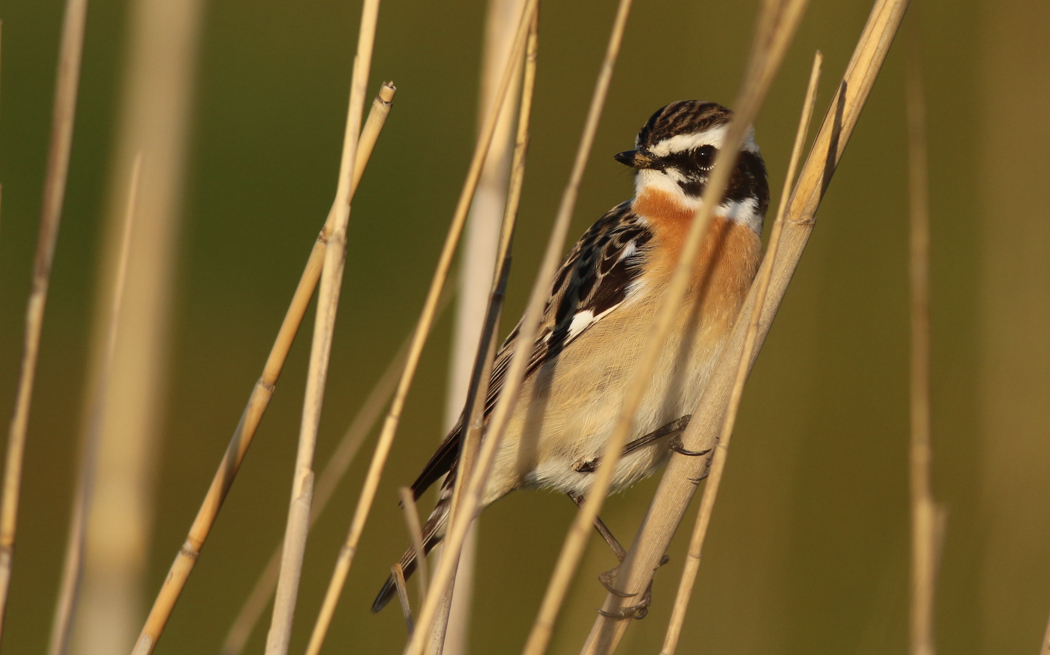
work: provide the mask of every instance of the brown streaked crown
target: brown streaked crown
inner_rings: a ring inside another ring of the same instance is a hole
[[[703,132],[713,127],[728,124],[732,116],[732,111],[716,103],[693,100],[673,102],[656,111],[641,129],[636,137],[635,144],[636,149],[648,150],[664,140],[677,135]]]

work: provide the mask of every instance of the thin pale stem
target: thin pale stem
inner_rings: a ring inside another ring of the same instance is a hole
[[[700,562],[703,546],[725,465],[728,449],[748,372],[748,364],[755,345],[763,302],[769,287],[771,267],[765,267],[757,285],[755,309],[751,312],[745,345],[740,357],[730,403],[717,447],[691,539],[670,622],[661,651],[661,655],[673,655],[676,650]],[[788,191],[792,187],[812,117],[823,56],[818,50],[815,56],[782,194],[765,257],[774,262],[779,248]]]
[[[908,133],[910,228],[910,407],[911,431],[909,460],[912,532],[911,557],[910,655],[935,655],[933,626],[935,585],[938,551],[937,524],[938,509],[932,496],[930,474],[931,455],[929,390],[930,382],[929,287],[929,212],[925,101],[917,36],[913,29],[907,50],[906,101]]]
[[[429,574],[424,547],[421,524],[419,518],[418,509],[411,489],[403,486],[399,491],[407,528],[416,557],[417,577],[420,589],[420,603],[426,597],[429,578]]]
[[[459,459],[449,521],[455,521],[459,513],[465,486],[473,472],[485,424],[484,412],[494,358],[497,350],[497,336],[510,269],[510,253],[522,191],[529,134],[529,127],[536,72],[538,41],[538,15],[534,15],[527,40],[513,156],[504,214],[486,315],[468,388],[467,401],[463,413],[465,435]],[[443,652],[458,568],[453,570],[448,592],[444,595],[433,622],[431,648],[433,652]],[[455,557],[461,555],[446,547],[441,557]]]
[[[75,116],[88,1],[84,0],[67,0],[61,38],[47,170],[31,291],[27,306],[21,368],[8,438],[0,512],[0,639],[3,633],[17,525],[17,517],[30,408],[38,358],[40,339],[56,242],[58,235],[67,180]]]
[[[482,495],[515,404],[552,280],[563,250],[579,188],[608,91],[630,6],[630,0],[621,1],[592,99],[571,174],[562,197],[552,231],[521,322],[514,351],[499,398],[489,420],[489,430],[483,443],[456,521],[451,523],[445,542],[446,552],[460,552],[473,517],[481,506]],[[455,558],[449,557],[440,561],[427,599],[420,612],[419,625],[429,625],[435,615],[441,596],[440,592],[450,581],[455,568]],[[415,632],[406,652],[410,655],[419,655],[424,647],[426,630]]]
[[[776,70],[800,16],[804,1],[788,5],[778,12],[776,23],[787,37],[769,39],[761,32],[756,36],[751,65],[737,109],[715,162],[711,177],[703,195],[701,205],[690,226],[675,271],[667,287],[644,350],[636,364],[623,398],[617,420],[586,498],[575,518],[564,544],[524,651],[525,655],[540,655],[546,651],[560,609],[584,551],[591,529],[607,494],[626,442],[634,427],[635,415],[651,379],[658,359],[683,301],[700,249],[714,210],[720,203],[748,129],[755,119]],[[774,24],[768,14],[781,8],[773,3],[766,3],[762,20],[769,24]]]
[[[373,428],[394,391],[406,358],[411,337],[411,333],[406,336],[401,346],[364,402],[338,444],[325,468],[318,477],[311,513],[311,530],[317,522],[344,476],[363,442]],[[278,543],[267,564],[245,602],[229,631],[220,651],[221,655],[237,655],[242,651],[254,628],[275,591],[279,569],[282,543]],[[438,316],[442,315],[449,305],[456,287],[455,283],[448,285],[439,303]]]
[[[343,277],[350,207],[350,182],[358,144],[378,20],[379,0],[364,0],[353,73],[347,126],[339,185],[336,197],[335,219],[331,236],[326,247],[324,265],[320,283],[300,433],[281,565],[271,626],[267,639],[266,655],[286,655],[289,645],[310,520],[314,481],[313,464],[335,324]]]
[[[267,408],[295,337],[320,278],[327,242],[335,216],[334,207],[315,243],[266,362],[261,376],[255,385],[225,453],[185,540],[174,561],[156,598],[138,639],[135,650],[136,655],[143,655],[152,652],[191,573]],[[351,199],[358,186],[366,165],[387,117],[396,89],[391,83],[385,83],[374,101],[368,120],[361,132],[350,188]]]
[[[781,237],[780,253],[775,262],[765,259],[761,267],[773,267],[769,289],[763,306],[756,345],[748,367],[753,365],[813,228],[816,211],[855,126],[907,6],[907,0],[877,0],[801,173],[790,199]],[[650,582],[696,490],[695,480],[704,475],[707,463],[700,458],[672,457],[648,511],[617,576],[617,587],[627,589],[645,589]],[[690,450],[713,448],[720,433],[748,327],[747,322],[738,320],[682,439],[684,447]],[[582,652],[589,653],[610,653],[615,649],[631,620],[598,616]],[[605,612],[615,612],[623,606],[623,599],[610,593],[603,607]],[[752,288],[739,315],[748,317],[753,310],[757,288]]]
[[[408,359],[377,444],[357,505],[346,540],[341,549],[307,649],[308,655],[315,655],[319,652],[356,552],[359,541],[376,495],[380,478],[389,455],[407,396],[427,337],[433,324],[437,300],[446,281],[483,165],[493,138],[498,117],[512,80],[516,60],[521,57],[525,43],[529,16],[537,0],[529,0],[530,4],[526,8],[520,21],[513,48],[496,97],[486,118],[477,143],[469,171],[446,238],[410,348]],[[417,635],[426,630],[415,630]]]
[[[395,586],[406,624],[408,633],[411,634],[414,630],[414,623],[408,594],[406,581],[403,570],[400,563],[395,563],[392,567],[392,573],[395,582]]]
[[[130,179],[123,231],[110,309],[106,340],[87,432],[83,441],[78,474],[78,481],[74,499],[59,595],[54,616],[48,651],[49,655],[62,655],[68,651],[69,639],[79,594],[86,539],[87,517],[92,501],[98,461],[98,453],[109,379],[116,345],[120,313],[123,303],[134,215],[138,195],[142,158],[141,151],[135,158]]]

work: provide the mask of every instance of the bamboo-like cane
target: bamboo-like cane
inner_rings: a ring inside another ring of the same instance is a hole
[[[353,419],[318,478],[311,514],[311,529],[317,522],[344,476],[364,440],[373,428],[386,404],[392,396],[405,362],[412,334],[410,332]],[[231,627],[220,650],[220,655],[240,655],[254,628],[275,590],[279,571],[282,542],[278,544]],[[438,317],[442,315],[453,297],[457,285],[453,282],[448,285],[439,302]]]
[[[467,401],[463,411],[464,433],[450,513],[450,521],[456,521],[465,486],[473,472],[485,423],[484,410],[497,343],[498,331],[510,268],[510,253],[522,191],[529,134],[529,126],[535,82],[538,44],[538,15],[534,15],[527,42],[513,157],[504,214],[486,315],[468,388]],[[443,653],[453,597],[459,566],[453,568],[451,580],[434,619],[430,644],[431,652]],[[446,547],[442,557],[459,557],[462,553],[454,553]]]
[[[674,655],[684,622],[700,562],[703,546],[725,465],[728,449],[748,372],[748,364],[755,345],[760,318],[760,310],[769,287],[771,267],[766,267],[758,281],[755,308],[750,315],[744,348],[739,361],[729,406],[713,460],[695,526],[692,534],[684,567],[668,628],[660,655]],[[774,262],[779,246],[788,194],[793,184],[811,120],[822,63],[822,54],[818,51],[815,56],[782,194],[765,257]]]
[[[841,84],[835,95],[791,196],[781,238],[780,255],[775,262],[765,260],[761,266],[773,268],[769,289],[762,311],[756,345],[763,343],[814,225],[816,211],[853,130],[908,4],[907,0],[877,0]],[[703,475],[707,464],[698,458],[672,457],[638,533],[618,573],[616,583],[622,589],[641,590],[647,587],[696,490],[691,480]],[[712,448],[721,430],[747,328],[746,322],[737,321],[723,354],[683,436],[683,444],[690,450]],[[610,653],[615,649],[631,620],[599,616],[583,649],[584,653]],[[606,612],[614,612],[622,606],[622,599],[610,593],[603,607]],[[748,316],[753,309],[757,289],[752,288],[739,315]],[[753,366],[759,351],[757,347],[748,366]]]
[[[59,55],[48,162],[32,283],[26,314],[22,359],[14,410],[9,429],[0,512],[0,638],[6,612],[17,523],[17,516],[30,407],[38,357],[41,333],[56,243],[60,224],[69,165],[78,90],[88,1],[84,0],[67,0]]]
[[[911,567],[910,655],[935,655],[935,644],[933,627],[936,574],[939,545],[938,528],[940,511],[932,496],[930,469],[932,453],[930,441],[930,405],[929,248],[930,242],[925,100],[917,34],[913,28],[908,39],[906,75],[906,108],[908,128],[910,230],[910,321],[911,325],[910,398],[911,435],[909,460],[912,528]]]
[[[314,245],[268,357],[261,376],[254,386],[236,429],[187,536],[174,561],[156,598],[136,645],[136,655],[152,652],[191,573],[267,408],[295,337],[320,277],[327,242],[334,226],[335,204]],[[384,83],[374,102],[368,119],[361,133],[350,186],[351,199],[356,190],[391,107],[396,88],[390,83]]]
[[[635,367],[620,408],[617,422],[609,439],[587,496],[571,526],[523,653],[527,655],[542,655],[549,644],[556,619],[583,552],[593,524],[604,501],[627,439],[633,427],[636,413],[683,299],[713,211],[720,203],[748,129],[754,121],[788,43],[793,35],[805,5],[805,0],[781,3],[767,1],[761,16],[750,65],[737,110],[715,162],[711,178],[704,192],[701,206],[692,222],[673,276],[666,289],[648,341]]]
[[[317,311],[311,349],[297,455],[272,623],[267,638],[266,655],[286,655],[289,646],[307,538],[314,487],[313,463],[343,275],[350,208],[349,184],[356,155],[378,20],[379,0],[364,0],[353,73],[343,156],[335,209],[336,217],[332,233],[327,245],[318,295]]]
[[[489,430],[478,457],[476,467],[464,496],[458,519],[452,522],[445,540],[446,552],[458,552],[461,548],[471,521],[480,505],[482,494],[516,401],[552,279],[561,256],[578,192],[607,94],[631,4],[630,0],[621,0],[591,102],[570,178],[565,189],[539,271],[535,280],[517,339],[515,350],[497,403],[489,420]],[[433,620],[441,596],[434,590],[444,588],[450,581],[455,568],[455,560],[451,557],[440,560],[427,600],[420,611],[418,625],[422,626],[414,635],[406,651],[408,655],[419,655],[424,648],[428,626]]]
[[[537,0],[530,0],[520,20],[510,58],[494,102],[486,118],[477,143],[465,184],[461,193],[413,339],[406,365],[380,435],[372,461],[356,507],[346,541],[340,550],[332,576],[307,649],[308,655],[315,655],[319,652],[350,568],[396,433],[407,394],[414,376],[425,341],[433,324],[436,301],[446,281],[452,261],[494,132],[502,105],[509,90],[516,59],[521,58],[530,17]]]
[[[138,194],[142,157],[141,151],[134,160],[129,187],[125,217],[103,356],[87,431],[83,439],[79,465],[77,486],[75,493],[61,581],[48,650],[49,655],[64,655],[68,650],[70,633],[78,599],[85,547],[88,509],[90,509],[97,469],[97,459],[109,380],[118,331],[118,320],[123,302],[135,207]]]

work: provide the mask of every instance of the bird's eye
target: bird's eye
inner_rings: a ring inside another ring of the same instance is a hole
[[[716,151],[715,147],[710,145],[704,145],[693,151],[693,158],[695,163],[698,167],[706,169],[712,167]]]

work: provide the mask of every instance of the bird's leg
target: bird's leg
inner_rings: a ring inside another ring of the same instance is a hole
[[[621,563],[626,555],[626,551],[611,532],[600,518],[596,516],[594,522],[594,526],[597,531],[603,538],[612,550],[617,559]],[[584,496],[568,491],[568,495],[579,508],[584,501]]]
[[[670,449],[681,454],[694,456],[706,454],[710,451],[695,452],[684,449],[681,444],[680,433],[687,427],[692,415],[685,415],[651,432],[628,443],[623,450],[623,457],[663,437],[677,433],[669,445]],[[572,465],[573,471],[587,473],[594,472],[597,468],[601,458],[596,457],[588,460],[579,460]]]
[[[651,595],[652,582],[651,581],[638,603],[613,612],[598,611],[604,615],[613,618],[625,618],[632,617],[640,620],[647,615],[648,607],[651,603]],[[626,551],[599,517],[596,517],[594,523],[596,529],[613,551],[621,565],[626,555]],[[598,579],[606,590],[617,596],[625,598],[636,596],[639,594],[621,591],[612,585],[620,567],[619,565],[600,574]],[[579,507],[584,502],[584,496],[571,492],[567,494]],[[665,555],[661,559],[658,566],[662,566],[668,562],[669,558]]]

